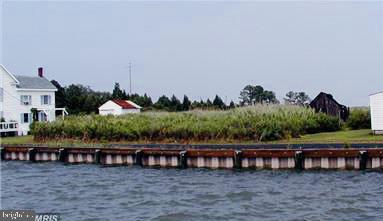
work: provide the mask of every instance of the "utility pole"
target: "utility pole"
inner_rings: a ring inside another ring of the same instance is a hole
[[[132,92],[132,81],[131,77],[133,76],[131,76],[132,72],[131,74],[132,70],[132,66],[130,61],[129,64],[129,85],[130,83],[129,93],[131,96]]]

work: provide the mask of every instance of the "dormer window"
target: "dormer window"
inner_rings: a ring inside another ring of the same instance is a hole
[[[51,103],[51,96],[49,95],[42,95],[41,98],[41,104],[44,105],[50,105]]]
[[[32,104],[32,100],[31,95],[21,95],[20,98],[21,104],[24,105],[30,105]]]

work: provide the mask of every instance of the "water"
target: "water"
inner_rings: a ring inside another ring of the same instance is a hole
[[[292,171],[244,171],[193,169],[180,170],[176,169],[144,169],[137,167],[102,167],[94,165],[65,165],[58,163],[37,163],[9,161],[1,163],[1,199],[3,208],[33,209],[39,212],[59,212],[64,220],[204,220],[367,220],[383,220],[383,172],[339,171],[298,172]]]

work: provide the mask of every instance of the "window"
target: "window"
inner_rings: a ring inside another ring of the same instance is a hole
[[[50,105],[51,103],[51,96],[49,95],[42,95],[41,98],[41,104],[44,105]]]
[[[0,102],[3,102],[3,89],[4,88],[0,87]]]
[[[39,112],[38,115],[38,121],[45,122],[48,120],[47,117],[47,115],[43,112]]]
[[[31,121],[31,114],[29,113],[22,113],[21,116],[21,123],[30,123]]]
[[[21,94],[20,99],[22,105],[31,105],[32,103],[32,99],[31,95],[22,95]]]

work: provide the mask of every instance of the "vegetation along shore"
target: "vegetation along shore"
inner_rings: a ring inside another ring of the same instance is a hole
[[[341,130],[341,125],[338,119],[321,113],[317,113],[313,110],[302,106],[284,105],[255,105],[255,106],[239,108],[223,111],[199,111],[197,110],[185,112],[148,112],[137,115],[130,114],[122,116],[101,116],[97,115],[75,116],[71,116],[63,120],[58,120],[54,122],[46,123],[37,122],[32,125],[31,131],[34,136],[35,140],[74,139],[86,141],[148,141],[159,142],[163,141],[186,142],[215,140],[240,141],[251,141],[256,142],[292,138],[308,134]]]

